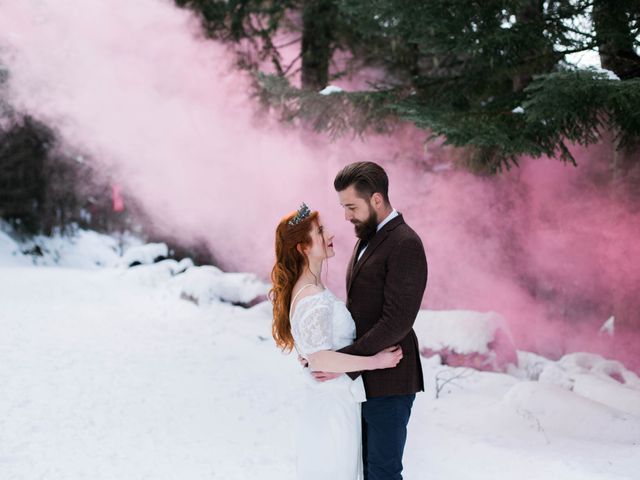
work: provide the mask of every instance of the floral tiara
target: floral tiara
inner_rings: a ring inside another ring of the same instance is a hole
[[[298,224],[308,217],[311,213],[311,211],[307,205],[303,202],[300,206],[295,217],[288,221],[289,225],[293,226]]]

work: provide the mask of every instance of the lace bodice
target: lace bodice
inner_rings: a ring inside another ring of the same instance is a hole
[[[334,296],[329,290],[325,289],[321,292],[301,298],[297,303],[290,321],[296,347],[301,355],[305,356],[321,350],[337,350],[352,343],[355,339],[356,331],[354,322],[344,303]]]

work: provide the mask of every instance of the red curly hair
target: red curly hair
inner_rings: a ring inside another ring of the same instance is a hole
[[[282,219],[276,228],[275,247],[276,261],[271,273],[272,288],[268,294],[273,304],[273,313],[272,334],[277,346],[286,352],[290,352],[294,346],[294,340],[291,331],[289,312],[293,288],[308,262],[306,257],[297,247],[305,247],[312,244],[311,231],[313,225],[317,224],[318,212],[314,211],[306,218],[295,225],[289,225],[289,221],[296,216],[297,212],[293,212]]]

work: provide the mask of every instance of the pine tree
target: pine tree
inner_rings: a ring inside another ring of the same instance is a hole
[[[277,109],[285,121],[303,120],[318,130],[327,130],[333,135],[391,130],[398,122],[409,121],[469,153],[467,166],[475,171],[494,173],[517,164],[520,156],[551,156],[575,164],[568,146],[571,142],[586,145],[600,141],[603,132],[613,132],[620,150],[633,151],[640,139],[640,58],[637,53],[640,24],[640,0],[622,2],[610,0],[482,0],[428,0],[417,2],[398,0],[362,0],[236,1],[178,0],[200,12],[211,35],[234,42],[244,39],[255,43],[258,54],[244,63],[254,74],[262,102]],[[271,39],[282,30],[301,34],[301,88],[293,87],[291,70],[278,64],[279,54]],[[333,80],[345,75],[356,75],[366,67],[380,71],[379,81],[363,91],[321,95],[317,92]],[[592,69],[577,69],[565,62],[567,53],[598,49],[603,67],[618,77]],[[333,67],[330,58],[338,49],[350,56],[345,68]],[[270,58],[277,67],[275,76],[260,73],[260,62]],[[630,163],[637,163],[637,156],[626,155]]]

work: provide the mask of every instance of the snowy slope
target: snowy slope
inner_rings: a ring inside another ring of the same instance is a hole
[[[173,270],[153,264],[141,267],[73,268],[32,266],[4,250],[0,241],[0,479],[247,479],[294,479],[293,432],[299,408],[300,369],[294,357],[280,354],[270,337],[270,307],[266,302],[247,310],[213,298],[199,304],[181,299]],[[630,372],[601,358],[579,355],[554,362],[520,351],[520,365],[511,375],[440,366],[438,356],[423,360],[428,391],[416,397],[405,456],[406,479],[523,479],[637,479],[640,468],[640,416],[632,399],[640,390]],[[608,388],[593,388],[593,380],[605,382]]]

